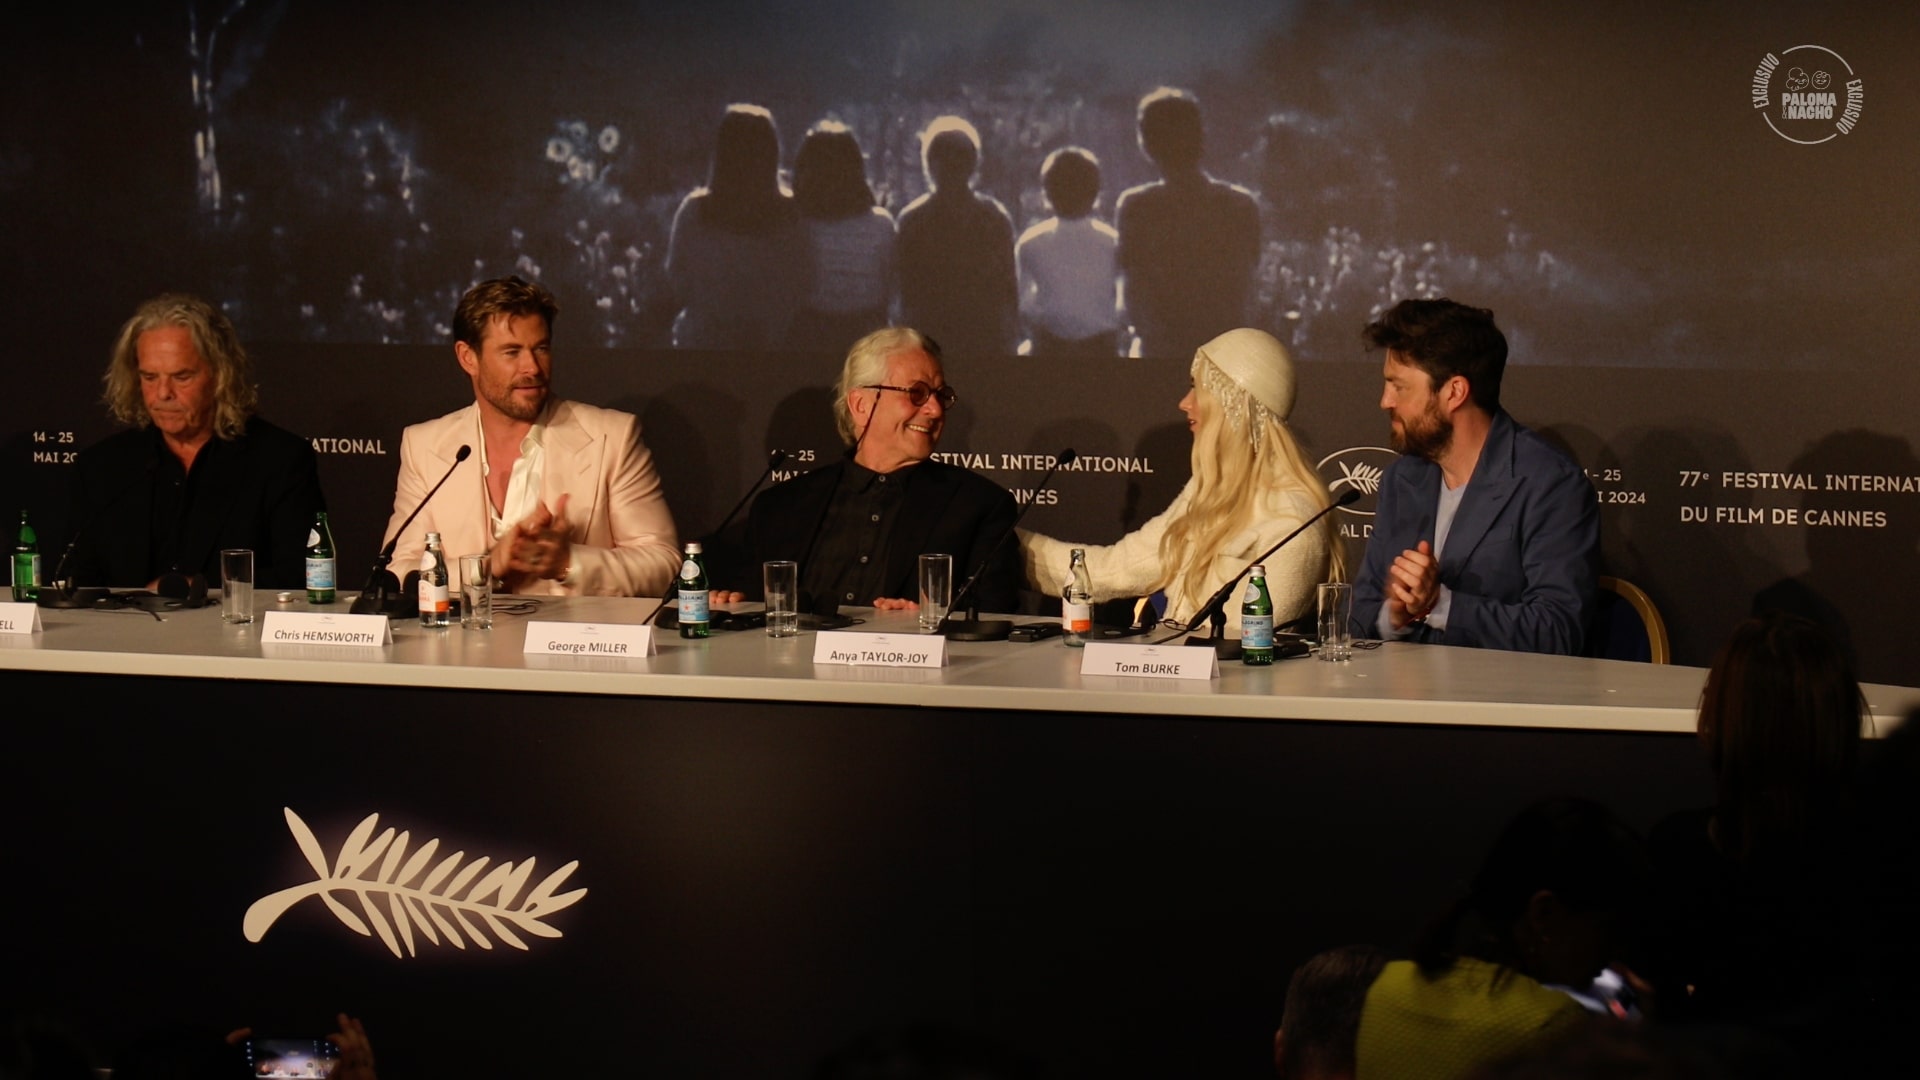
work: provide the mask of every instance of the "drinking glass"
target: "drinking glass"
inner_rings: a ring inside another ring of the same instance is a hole
[[[250,549],[225,549],[220,552],[221,578],[221,615],[225,622],[239,624],[252,623],[253,616],[254,552]]]
[[[1318,613],[1317,635],[1318,641],[1317,658],[1323,661],[1343,662],[1351,660],[1352,642],[1351,622],[1353,599],[1353,589],[1350,583],[1333,582],[1320,584],[1317,591]]]
[[[780,560],[764,562],[763,577],[766,621],[765,632],[767,636],[781,638],[798,635],[797,571],[799,566],[793,561]]]
[[[921,554],[918,558],[919,579],[918,624],[922,633],[936,633],[946,618],[952,598],[953,576],[953,556],[949,554]]]
[[[461,625],[463,629],[488,630],[492,628],[491,598],[492,584],[489,558],[485,555],[462,555],[457,562],[462,595]]]

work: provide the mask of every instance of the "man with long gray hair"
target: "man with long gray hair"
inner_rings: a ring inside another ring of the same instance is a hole
[[[245,547],[256,552],[255,583],[266,588],[298,588],[304,581],[304,549],[315,514],[326,508],[310,443],[258,417],[250,360],[228,318],[205,299],[171,292],[144,302],[122,328],[104,378],[106,405],[117,420],[131,427],[87,449],[77,458],[73,486],[71,582],[84,585],[156,587],[164,576],[177,575],[218,582],[220,550]]]

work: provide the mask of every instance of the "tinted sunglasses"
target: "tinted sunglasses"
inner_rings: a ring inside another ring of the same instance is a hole
[[[951,408],[957,400],[957,394],[953,387],[949,385],[936,389],[921,381],[915,381],[911,386],[905,387],[877,384],[869,384],[862,387],[866,389],[889,390],[907,394],[910,402],[916,408],[923,407],[930,398],[939,402],[943,409]]]

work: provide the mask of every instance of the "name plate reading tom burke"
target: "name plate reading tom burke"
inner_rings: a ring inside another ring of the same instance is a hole
[[[533,621],[527,624],[523,654],[587,656],[618,659],[656,656],[657,650],[651,624],[551,622]]]
[[[1218,675],[1217,656],[1211,648],[1199,648],[1180,645],[1149,645],[1089,642],[1085,645],[1081,675],[1123,676],[1145,678],[1207,680]]]
[[[32,603],[16,602],[0,603],[0,634],[32,634],[42,630],[38,606]]]
[[[385,615],[357,615],[326,612],[322,613],[269,611],[265,613],[261,638],[262,645],[315,645],[376,648],[392,643],[390,620]]]
[[[938,635],[901,634],[824,631],[817,634],[813,662],[819,664],[905,668],[939,668],[947,665],[946,638]]]

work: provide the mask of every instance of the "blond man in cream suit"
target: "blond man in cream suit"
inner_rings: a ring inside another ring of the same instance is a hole
[[[463,554],[489,553],[494,576],[511,592],[552,595],[660,595],[681,565],[675,528],[636,417],[550,396],[550,331],[558,307],[546,289],[513,277],[479,283],[464,295],[454,318],[455,356],[473,383],[476,401],[465,409],[405,429],[394,509],[386,534],[391,536],[451,466],[452,475],[397,543],[391,570],[401,576],[419,568],[427,532],[440,532],[449,561]],[[468,461],[453,465],[463,444],[475,448]]]

